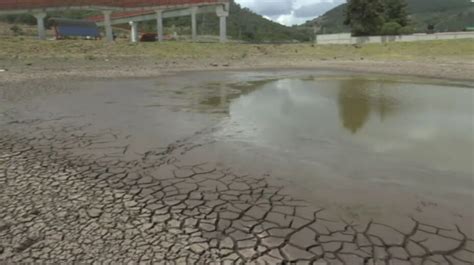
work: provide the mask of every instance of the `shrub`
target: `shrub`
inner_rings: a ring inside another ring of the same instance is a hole
[[[15,26],[10,27],[10,29],[13,33],[15,36],[22,35],[23,35],[23,30],[17,25],[13,25]]]
[[[384,23],[381,30],[381,34],[384,35],[398,35],[400,30],[402,27],[399,23],[395,22],[386,22],[388,23]]]
[[[409,26],[404,26],[406,27],[401,27],[398,32],[399,32],[400,35],[410,35],[414,33],[415,31],[413,27]]]

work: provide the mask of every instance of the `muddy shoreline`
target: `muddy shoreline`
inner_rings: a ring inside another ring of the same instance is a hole
[[[455,61],[404,61],[344,60],[300,60],[293,62],[274,58],[250,60],[235,60],[219,62],[212,60],[183,60],[157,61],[128,58],[113,58],[104,60],[91,61],[83,60],[60,60],[54,59],[18,61],[4,61],[0,66],[7,71],[0,73],[0,84],[5,84],[35,80],[41,81],[70,80],[112,79],[125,78],[151,78],[183,72],[237,70],[247,71],[254,70],[277,70],[281,69],[298,70],[327,70],[400,76],[418,77],[451,81],[474,81],[473,75],[474,63]]]

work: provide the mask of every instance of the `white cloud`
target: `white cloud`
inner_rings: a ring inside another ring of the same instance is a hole
[[[320,15],[334,7],[346,1],[344,0],[236,0],[237,3],[254,11],[279,23],[290,26],[292,25],[304,23],[305,21],[310,20]]]

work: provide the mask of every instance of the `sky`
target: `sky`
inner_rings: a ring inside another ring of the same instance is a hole
[[[263,16],[279,23],[290,26],[297,24],[301,24],[323,14],[334,7],[346,1],[344,0],[236,0],[241,6],[246,7]]]

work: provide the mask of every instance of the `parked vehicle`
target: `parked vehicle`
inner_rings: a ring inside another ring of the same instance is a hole
[[[156,33],[143,33],[140,38],[140,42],[154,42],[158,40],[158,34]]]

